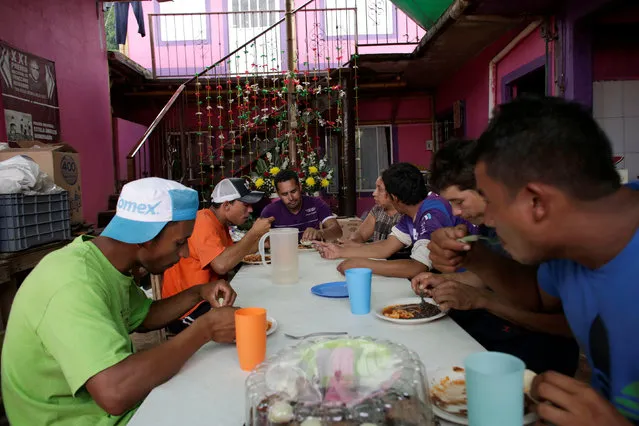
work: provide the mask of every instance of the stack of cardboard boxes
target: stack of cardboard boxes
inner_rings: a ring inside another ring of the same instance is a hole
[[[17,155],[24,155],[30,158],[38,164],[42,172],[50,176],[57,185],[68,191],[68,195],[70,207],[70,218],[72,224],[83,222],[82,209],[82,203],[79,154],[71,146],[64,144],[47,144],[37,141],[22,141],[17,143],[20,148],[12,148],[0,150],[0,161],[4,161]]]

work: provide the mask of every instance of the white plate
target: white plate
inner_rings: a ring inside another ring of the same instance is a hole
[[[432,317],[415,319],[396,319],[387,317],[382,313],[383,309],[393,305],[418,304],[422,301],[419,297],[409,297],[400,299],[392,300],[379,307],[375,311],[375,315],[380,319],[399,324],[422,324],[436,320],[446,315],[446,313],[442,312]],[[426,302],[437,306],[437,304],[432,298],[425,298]]]
[[[448,410],[444,410],[431,401],[433,413],[438,417],[456,424],[465,425],[469,424],[468,417],[456,413],[462,410],[466,410],[467,406],[462,404],[456,405]],[[437,371],[429,374],[429,383],[430,395],[432,396],[434,387],[447,376],[452,380],[465,379],[465,373],[462,371],[454,371],[452,367],[435,370]],[[533,424],[538,418],[535,413],[529,413],[524,416],[523,425]]]
[[[272,323],[271,328],[266,332],[267,336],[271,335],[272,334],[277,330],[278,326],[278,322],[273,317],[267,316],[267,321],[269,321]]]

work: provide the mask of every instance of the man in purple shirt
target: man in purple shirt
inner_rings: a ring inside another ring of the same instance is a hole
[[[302,195],[301,186],[297,173],[291,170],[283,170],[276,175],[274,180],[276,189],[280,199],[264,208],[260,217],[274,217],[276,221],[272,222],[272,228],[297,228],[301,236],[300,240],[306,240],[310,241],[321,240],[330,241],[342,237],[342,229],[327,204],[319,198]]]
[[[342,274],[347,269],[363,267],[372,269],[375,274],[394,277],[411,278],[430,269],[431,265],[427,246],[430,240],[430,234],[437,229],[460,223],[461,220],[454,217],[449,202],[435,194],[429,193],[421,173],[416,167],[408,163],[395,163],[382,173],[382,179],[395,209],[404,215],[393,229],[387,239],[353,248],[324,243],[315,243],[322,257],[330,259],[348,258],[337,267]],[[410,258],[384,261],[374,259],[387,259],[402,248],[412,246]]]

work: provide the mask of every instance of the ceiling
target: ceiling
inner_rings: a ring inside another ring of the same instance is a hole
[[[436,0],[392,0],[396,5],[407,13],[419,17],[418,13],[433,17],[446,2],[450,5],[440,13],[436,22],[428,26],[429,30],[412,54],[401,54],[362,55],[359,63],[360,79],[360,86],[366,87],[366,83],[395,83],[400,82],[407,88],[421,90],[433,90],[471,59],[508,32],[519,28],[523,29],[526,25],[541,16],[556,13],[563,7],[563,0],[456,0],[452,1]]]

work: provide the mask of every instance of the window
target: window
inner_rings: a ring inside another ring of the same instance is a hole
[[[275,24],[279,18],[278,13],[274,12],[268,13],[264,12],[278,10],[279,6],[279,0],[231,0],[231,12],[256,12],[254,13],[237,13],[232,15],[232,28],[265,28]]]
[[[389,167],[392,162],[392,134],[390,125],[384,126],[360,126],[356,132],[356,157],[359,156],[359,160],[356,161],[358,171],[357,176],[358,180],[357,189],[358,192],[371,192],[375,190],[375,183],[382,171]],[[338,155],[339,143],[338,138],[342,135],[333,135],[330,141],[327,137],[326,151],[329,164],[334,170],[334,179],[329,188],[329,193],[334,193],[338,192],[339,182],[342,172],[338,166]]]
[[[184,41],[203,41],[208,40],[208,19],[206,15],[206,4],[207,0],[174,0],[172,1],[159,3],[160,13],[165,14],[183,13],[191,15],[177,16],[160,16],[160,28],[161,40],[165,42]]]
[[[396,13],[394,6],[389,0],[345,0],[326,0],[326,7],[329,9],[342,8],[346,7],[350,8],[357,7],[357,31],[359,35],[376,34],[378,35],[394,33],[393,20],[393,14]],[[355,31],[355,17],[353,12],[341,10],[332,12],[330,10],[326,12],[326,32],[328,36],[341,36],[354,35]]]

